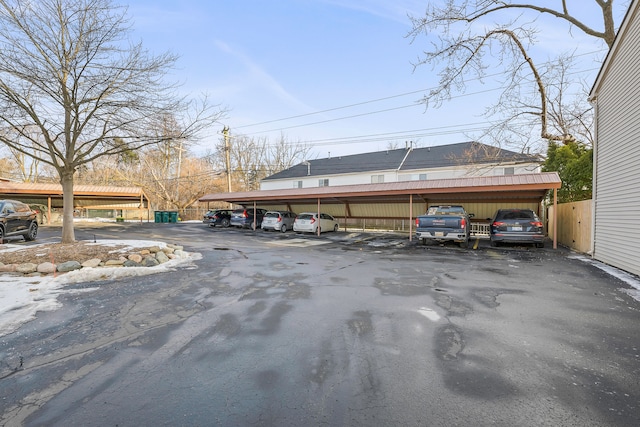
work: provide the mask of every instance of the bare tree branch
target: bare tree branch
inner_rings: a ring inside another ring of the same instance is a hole
[[[482,81],[489,66],[501,66],[507,73],[504,91],[497,105],[489,110],[505,113],[504,100],[516,100],[524,92],[536,91],[537,102],[531,103],[528,95],[523,98],[528,101],[510,102],[512,109],[506,116],[513,120],[528,115],[536,117],[540,136],[543,140],[574,141],[574,134],[578,133],[587,137],[590,132],[583,130],[590,120],[579,120],[578,117],[586,118],[589,107],[582,103],[584,109],[581,113],[575,110],[577,105],[564,98],[568,95],[567,86],[542,75],[539,65],[531,58],[529,51],[534,44],[537,31],[535,19],[522,23],[524,13],[529,12],[535,16],[548,15],[561,19],[570,27],[575,26],[588,35],[603,40],[609,47],[613,43],[615,32],[613,16],[613,0],[594,0],[602,14],[602,30],[595,29],[588,23],[578,19],[565,0],[556,8],[535,1],[517,2],[502,0],[447,0],[441,6],[431,1],[423,17],[411,17],[413,27],[409,35],[413,43],[421,33],[431,37],[437,33],[439,40],[414,63],[414,68],[428,64],[439,68],[440,81],[438,86],[429,92],[421,101],[426,105],[438,105],[450,98],[453,90],[464,91],[468,78]],[[523,15],[514,18],[513,14],[506,14],[510,10],[522,10]],[[558,83],[554,90],[554,97],[550,99],[548,93],[550,87]],[[506,127],[501,126],[500,134],[504,134]],[[530,85],[531,90],[527,91],[524,85]],[[518,135],[518,130],[514,128],[514,135]],[[585,8],[582,0],[579,7]],[[501,18],[507,22],[499,24]],[[529,138],[524,138],[528,145]],[[566,110],[570,104],[572,109]]]

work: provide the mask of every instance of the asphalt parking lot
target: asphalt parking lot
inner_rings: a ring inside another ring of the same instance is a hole
[[[454,245],[423,245],[404,236],[343,231],[316,236],[232,229],[211,229],[199,223],[171,224],[78,225],[77,239],[149,239],[184,245],[185,250],[203,254],[195,264],[164,274],[71,285],[59,294],[60,309],[47,312],[0,339],[0,425],[96,426],[221,425],[297,426],[301,425],[504,426],[640,426],[640,303],[627,294],[629,286],[564,249],[517,247],[491,248],[485,240],[467,251]],[[56,241],[61,230],[43,226],[38,241]]]

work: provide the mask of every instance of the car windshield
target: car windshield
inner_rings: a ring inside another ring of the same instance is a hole
[[[502,212],[498,215],[498,219],[503,220],[509,220],[530,219],[534,219],[534,215],[532,211],[522,210],[524,211],[508,211]]]
[[[433,206],[428,209],[427,215],[455,215],[464,214],[464,209],[459,206]]]

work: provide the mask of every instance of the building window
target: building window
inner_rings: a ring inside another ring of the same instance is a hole
[[[419,174],[405,174],[399,175],[398,180],[401,181],[414,181],[418,180],[422,181],[427,180],[427,174],[425,173],[421,173]]]
[[[319,179],[318,184],[319,187],[324,187],[329,186],[329,179]]]
[[[504,170],[504,175],[514,175],[514,167],[505,167]]]
[[[303,181],[299,180],[300,181],[294,181],[293,184],[293,188],[303,188]]]
[[[371,178],[371,183],[374,184],[380,183],[384,183],[384,175],[372,175]]]

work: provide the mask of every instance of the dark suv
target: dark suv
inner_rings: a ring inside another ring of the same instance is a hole
[[[503,243],[531,243],[540,248],[544,247],[544,240],[545,238],[543,225],[539,218],[531,209],[521,209],[514,208],[510,209],[498,209],[490,221],[490,238],[491,246],[497,246]]]
[[[209,211],[205,214],[203,219],[203,223],[207,223],[210,227],[214,227],[217,225],[224,227],[229,227],[230,223],[231,215],[232,211],[230,210],[219,209]]]
[[[264,216],[267,211],[264,209],[256,208],[255,223],[254,220],[254,208],[240,208],[234,210],[231,215],[230,225],[236,227],[246,228],[250,228],[254,230],[261,227],[261,224]]]
[[[37,213],[31,209],[28,205],[18,201],[12,200],[0,200],[0,243],[4,243],[5,237],[16,236],[22,236],[25,241],[31,241],[36,239],[38,228],[37,217]]]

